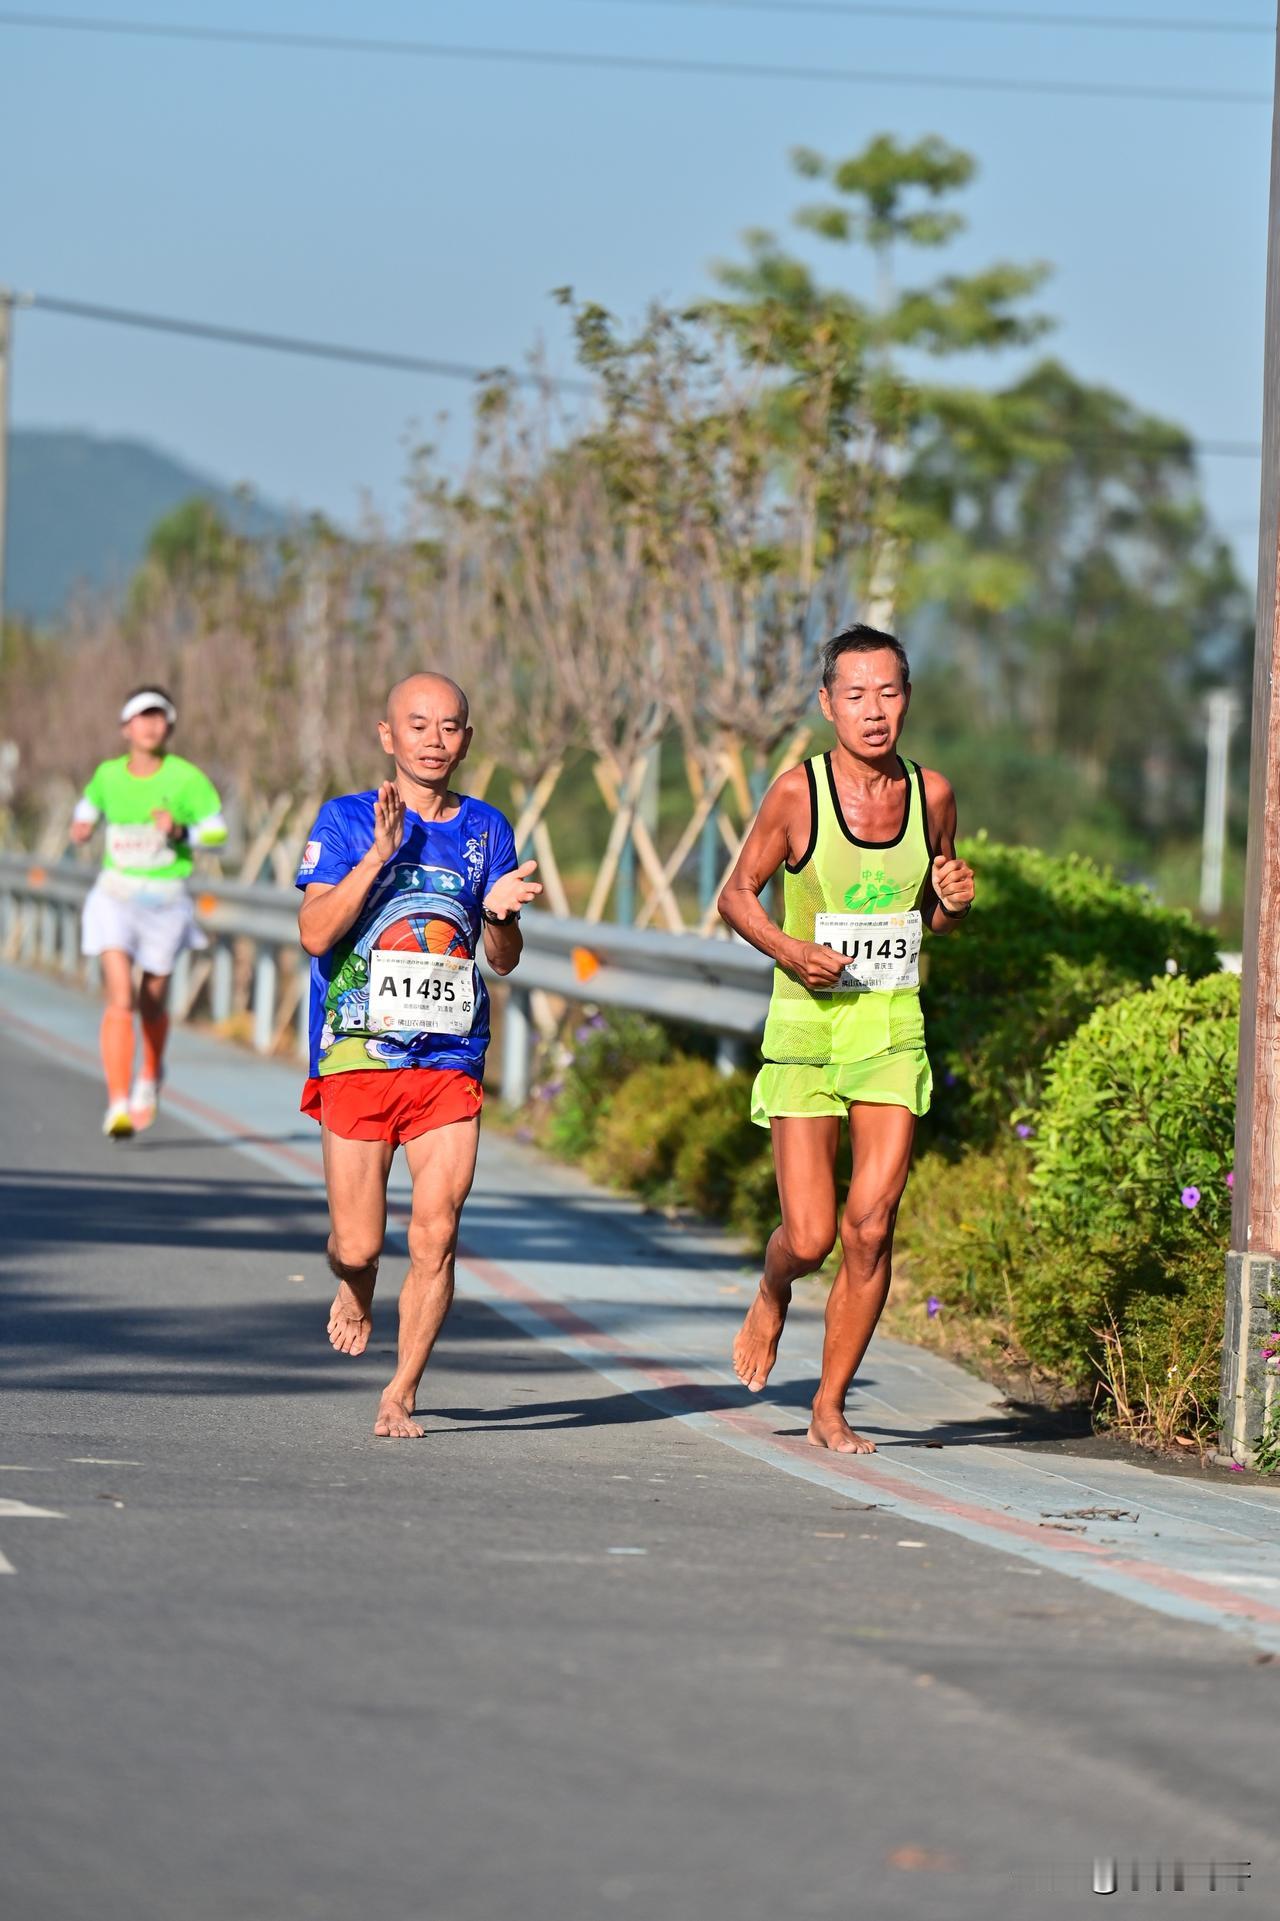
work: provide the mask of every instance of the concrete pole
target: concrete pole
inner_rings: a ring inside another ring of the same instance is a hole
[[[0,636],[3,632],[6,605],[5,592],[6,530],[7,514],[7,468],[8,462],[10,365],[12,348],[14,298],[7,289],[0,288]]]
[[[1229,690],[1220,689],[1211,691],[1206,700],[1206,780],[1200,894],[1200,911],[1203,918],[1213,922],[1222,911],[1228,788],[1228,763],[1230,738],[1236,715],[1236,700]]]
[[[1257,618],[1253,687],[1249,821],[1243,942],[1242,995],[1231,1244],[1227,1262],[1227,1291],[1221,1393],[1221,1439],[1223,1452],[1246,1464],[1272,1417],[1278,1379],[1260,1355],[1265,1336],[1280,1324],[1280,691],[1272,692],[1280,672],[1280,387],[1280,118],[1273,109],[1264,359],[1263,440]]]

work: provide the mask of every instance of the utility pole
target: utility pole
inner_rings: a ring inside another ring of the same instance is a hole
[[[12,318],[15,302],[13,294],[6,288],[0,286],[0,640],[3,636],[5,609],[5,565],[6,547],[9,375],[12,347]]]
[[[1226,1309],[1220,1408],[1222,1452],[1246,1464],[1273,1418],[1280,1383],[1261,1355],[1266,1336],[1280,1323],[1280,684],[1280,312],[1280,117],[1273,106],[1264,356],[1264,405],[1257,619],[1253,684],[1249,820],[1243,941],[1242,992],[1231,1246],[1227,1261]],[[1280,83],[1280,37],[1278,33],[1276,80]]]
[[[1222,910],[1228,791],[1228,765],[1230,738],[1236,718],[1237,704],[1234,694],[1228,689],[1215,689],[1209,693],[1206,703],[1206,779],[1200,891],[1200,912],[1205,921],[1215,921]]]

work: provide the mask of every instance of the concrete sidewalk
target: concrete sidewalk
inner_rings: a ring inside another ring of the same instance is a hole
[[[810,1448],[803,1437],[821,1349],[820,1294],[795,1308],[775,1374],[763,1398],[748,1397],[727,1367],[732,1337],[755,1282],[739,1251],[723,1237],[666,1222],[489,1130],[483,1139],[479,1177],[465,1216],[459,1294],[484,1302],[532,1337],[595,1369],[623,1392],[780,1472],[827,1489],[836,1499],[891,1512],[910,1530],[940,1529],[1169,1615],[1226,1629],[1269,1651],[1280,1651],[1280,1489],[1241,1487],[1025,1447],[994,1390],[937,1357],[883,1337],[874,1342],[850,1402],[854,1420],[878,1442],[875,1457],[832,1457]],[[189,1127],[313,1191],[322,1184],[317,1129],[296,1111],[301,1074],[188,1030],[174,1029],[166,1104]],[[50,980],[0,966],[0,1016],[9,1035],[86,1073],[85,1128],[99,1125],[97,1007],[88,996]],[[118,1149],[133,1171],[145,1169],[151,1135]],[[398,1166],[392,1190],[401,1221],[408,1182]],[[423,1400],[430,1418],[430,1375]]]

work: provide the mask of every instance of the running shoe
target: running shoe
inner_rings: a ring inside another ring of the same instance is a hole
[[[128,1102],[124,1100],[117,1100],[109,1105],[103,1124],[103,1134],[110,1138],[121,1139],[131,1137],[134,1131],[134,1123],[130,1114]]]
[[[158,1103],[159,1083],[153,1080],[140,1078],[135,1081],[129,1103],[129,1113],[134,1131],[144,1131],[152,1125],[156,1118]]]

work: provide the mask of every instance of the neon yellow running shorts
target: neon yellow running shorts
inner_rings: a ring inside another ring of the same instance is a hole
[[[903,1106],[918,1117],[929,1109],[933,1077],[924,1049],[917,1046],[882,1052],[859,1061],[819,1065],[764,1063],[757,1074],[751,1096],[751,1120],[768,1129],[773,1118],[843,1116],[854,1101]]]

